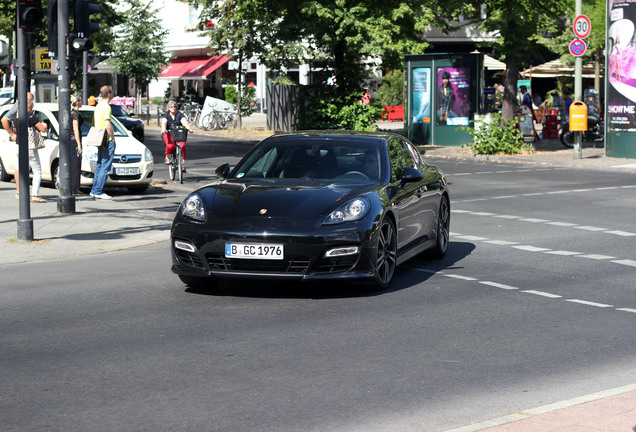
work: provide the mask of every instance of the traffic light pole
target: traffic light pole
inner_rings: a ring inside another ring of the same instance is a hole
[[[67,42],[69,37],[69,0],[57,0],[58,14],[58,61],[59,73],[58,77],[59,95],[59,194],[57,204],[58,213],[67,214],[75,213],[75,198],[72,194],[71,187],[71,120],[70,116],[71,104],[70,96],[71,96],[69,63],[69,47]]]
[[[33,221],[30,214],[30,198],[28,133],[28,126],[27,93],[29,85],[29,80],[27,62],[29,62],[26,32],[18,24],[16,37],[17,47],[17,104],[18,102],[17,133],[16,142],[19,149],[18,165],[19,173],[19,178],[15,179],[19,183],[21,194],[19,198],[19,217],[17,223],[17,236],[19,240],[28,241],[32,241],[34,237]],[[20,6],[18,1],[18,11]]]
[[[85,106],[88,102],[88,51],[83,51],[82,56],[82,102]]]

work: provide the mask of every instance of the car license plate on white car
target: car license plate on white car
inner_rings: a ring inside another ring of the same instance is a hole
[[[124,176],[129,175],[138,175],[140,174],[140,170],[137,166],[133,168],[114,168],[114,172],[116,175],[120,175]]]
[[[284,246],[281,244],[270,244],[248,243],[225,243],[225,257],[228,258],[251,259],[258,259],[281,260],[284,258]]]

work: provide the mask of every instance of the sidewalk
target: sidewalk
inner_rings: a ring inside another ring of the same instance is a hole
[[[57,214],[57,190],[43,188],[47,203],[29,203],[35,239],[31,242],[19,241],[17,237],[17,220],[19,213],[19,202],[15,197],[15,183],[0,182],[0,242],[3,252],[0,256],[0,267],[26,262],[54,260],[115,251],[168,240],[174,209],[158,208],[145,208],[137,205],[140,201],[152,200],[152,193],[161,193],[161,179],[142,197],[114,194],[113,201],[95,200],[86,195],[76,197],[76,213],[69,215]],[[456,429],[452,432],[470,432],[482,430],[489,432],[631,432],[636,423],[636,384],[546,406],[517,412],[501,418]],[[574,159],[573,150],[563,148],[558,140],[542,140],[537,145],[537,153],[511,156],[493,156],[473,155],[469,148],[432,146],[419,146],[425,153],[426,160],[434,164],[436,159],[461,160],[477,160],[549,166],[558,166],[621,172],[636,173],[636,159],[605,158],[603,148],[584,147],[582,151],[583,159]],[[230,139],[263,139],[272,133],[266,130],[265,114],[256,114],[243,121],[244,130],[233,134],[227,131],[199,132],[211,136],[226,136]],[[400,132],[404,129],[402,123],[379,122],[379,129]],[[148,130],[157,127],[149,125]]]

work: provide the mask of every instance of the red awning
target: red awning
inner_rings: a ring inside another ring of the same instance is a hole
[[[177,58],[170,61],[167,67],[162,70],[161,78],[180,78],[201,79],[205,79],[213,72],[227,62],[231,58],[224,55],[210,56],[188,57]]]

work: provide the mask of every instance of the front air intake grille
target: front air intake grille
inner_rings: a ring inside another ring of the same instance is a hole
[[[211,270],[232,272],[232,271],[276,273],[295,274],[302,274],[306,273],[310,262],[307,257],[297,257],[289,259],[279,260],[265,260],[237,259],[227,258],[219,254],[210,254],[205,257]]]
[[[337,273],[349,271],[356,264],[358,260],[358,254],[354,255],[349,255],[340,257],[336,257],[322,258],[316,266],[316,273]]]

